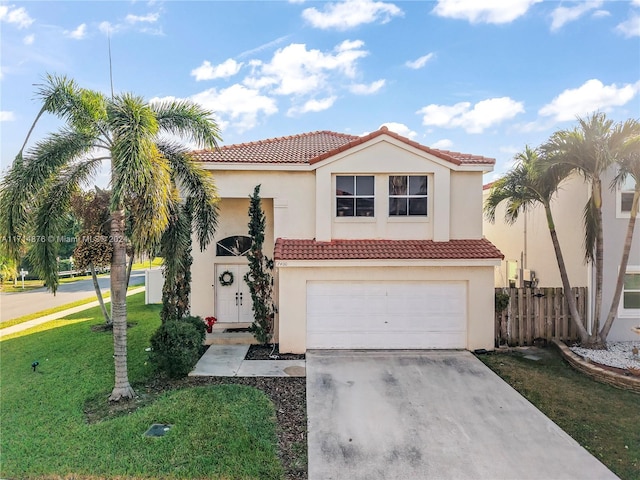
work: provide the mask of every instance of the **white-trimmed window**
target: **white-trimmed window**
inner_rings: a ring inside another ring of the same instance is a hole
[[[421,216],[426,217],[428,214],[428,180],[426,175],[393,175],[389,177],[389,216],[393,217],[398,216]]]
[[[623,288],[620,302],[619,311],[620,316],[632,317],[636,317],[640,316],[640,266],[628,266],[624,277]]]
[[[635,184],[635,180],[631,175],[627,175],[624,183],[617,189],[616,204],[616,214],[617,218],[629,218],[633,200]]]
[[[373,217],[375,214],[375,180],[373,175],[338,175],[336,178],[336,216],[341,217]]]

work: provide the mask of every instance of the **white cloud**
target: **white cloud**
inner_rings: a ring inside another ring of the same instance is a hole
[[[131,24],[142,23],[155,23],[159,19],[160,13],[149,13],[149,14],[142,16],[137,15],[129,14],[124,18],[126,22]]]
[[[120,30],[120,26],[118,25],[114,25],[107,21],[104,21],[100,23],[98,27],[100,31],[101,32],[106,35],[107,34],[112,34]]]
[[[294,116],[300,114],[311,112],[318,112],[326,110],[330,108],[334,103],[337,98],[336,96],[332,96],[320,100],[312,99],[309,100],[299,107],[293,107],[288,110],[287,115],[290,116]]]
[[[485,0],[481,1],[475,0],[438,0],[438,4],[431,12],[442,17],[466,20],[472,23],[486,23],[497,24],[510,23],[527,12],[531,6],[543,0]]]
[[[360,95],[370,95],[376,93],[384,86],[386,82],[383,78],[379,80],[375,81],[370,84],[355,84],[350,86],[349,89],[353,94]]]
[[[75,30],[71,31],[65,31],[65,35],[70,38],[78,40],[85,38],[86,34],[87,27],[85,23],[81,23]]]
[[[354,41],[346,40],[335,47],[333,51],[325,53],[315,49],[307,50],[306,44],[291,44],[281,49],[277,50],[269,63],[255,61],[249,62],[254,72],[244,80],[245,85],[252,88],[271,88],[273,93],[281,95],[302,95],[328,88],[330,77],[340,74],[353,79],[356,75],[356,63],[358,59],[367,56],[368,52],[362,48],[365,44],[359,40]]]
[[[391,3],[385,3],[381,1],[367,0],[345,0],[347,1],[336,3],[329,3],[325,5],[322,12],[313,7],[303,10],[302,17],[314,27],[322,29],[329,29],[334,28],[340,30],[345,30],[356,27],[363,24],[367,24],[376,22],[383,23],[387,23],[395,16],[402,16],[403,12],[400,8]]]
[[[383,127],[387,127],[391,131],[405,137],[412,139],[416,137],[417,133],[404,124],[396,122],[387,122],[380,125],[379,129]]]
[[[19,29],[23,29],[28,27],[35,21],[29,15],[24,7],[17,8],[13,5],[8,6],[6,5],[0,5],[0,20],[8,23],[15,24]]]
[[[482,133],[485,129],[502,122],[524,112],[523,104],[508,97],[486,99],[477,103],[472,107],[470,102],[461,102],[451,106],[431,104],[424,107],[415,113],[423,114],[423,125],[450,128],[462,127],[469,133]]]
[[[196,81],[206,80],[210,80],[218,78],[227,78],[237,74],[243,64],[237,62],[233,59],[229,58],[224,62],[218,65],[214,66],[208,61],[205,60],[202,65],[191,71],[191,76],[195,77]]]
[[[220,118],[223,122],[228,123],[240,131],[246,131],[256,126],[260,115],[268,116],[277,113],[278,109],[275,100],[263,95],[257,90],[248,88],[239,84],[218,91],[215,87],[189,97],[191,100],[214,112],[216,119]]]
[[[0,122],[13,121],[15,120],[15,116],[13,112],[9,111],[0,111]]]
[[[615,84],[605,86],[599,79],[590,79],[578,88],[565,90],[556,97],[548,104],[542,107],[538,113],[544,117],[551,117],[556,121],[562,121],[575,120],[576,116],[583,116],[594,111],[608,111],[613,107],[626,104],[640,91],[640,80],[634,84],[626,84],[620,87]]]
[[[33,34],[32,34],[25,36],[23,39],[23,43],[26,45],[31,45],[33,44],[35,40],[35,35]]]
[[[584,1],[584,0],[574,4],[571,7],[559,6],[554,9],[551,14],[552,18],[551,31],[555,31],[559,29],[565,24],[576,20],[589,11],[599,8],[603,4],[603,0],[598,0]]]
[[[413,61],[408,61],[404,64],[409,68],[414,69],[420,69],[424,67],[428,61],[435,57],[433,53],[429,53],[429,54],[422,56],[417,59]]]
[[[442,139],[437,141],[430,145],[431,148],[439,149],[444,150],[448,150],[453,146],[453,142],[449,139]]]
[[[624,36],[628,38],[640,36],[640,15],[633,13],[630,18],[623,22],[617,25],[615,29]]]

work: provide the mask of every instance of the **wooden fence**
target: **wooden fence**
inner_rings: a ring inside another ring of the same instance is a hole
[[[562,288],[513,288],[507,289],[497,288],[496,293],[502,292],[508,293],[510,298],[508,307],[503,312],[496,312],[495,319],[495,336],[496,346],[505,344],[512,346],[532,345],[536,339],[545,339],[548,343],[553,337],[565,341],[577,340],[577,332],[570,315],[568,306]],[[578,310],[583,321],[586,325],[587,299],[587,287],[576,287],[571,290],[575,296]]]

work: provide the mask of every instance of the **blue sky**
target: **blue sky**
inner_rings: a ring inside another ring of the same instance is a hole
[[[508,168],[514,155],[527,145],[538,146],[556,130],[575,126],[575,118],[600,110],[616,121],[640,117],[640,0],[619,1],[455,0],[398,2],[366,0],[319,2],[297,1],[172,1],[0,2],[0,138],[2,171],[10,165],[39,109],[34,88],[47,73],[70,76],[84,87],[110,93],[107,31],[111,35],[114,90],[133,92],[150,100],[168,97],[189,98],[212,110],[222,130],[223,145],[319,130],[330,130],[358,135],[378,129],[382,125],[425,145],[497,158],[496,169],[484,179],[490,181]],[[35,133],[36,139],[59,127],[53,119],[47,119]]]

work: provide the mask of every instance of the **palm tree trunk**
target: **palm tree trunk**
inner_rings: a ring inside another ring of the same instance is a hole
[[[636,185],[634,193],[628,226],[624,244],[622,258],[620,263],[616,286],[612,300],[607,318],[599,334],[599,336],[605,343],[615,318],[623,288],[624,280],[632,243],[635,225],[638,209],[638,204],[640,196],[640,185]]]
[[[129,257],[126,274],[126,283],[128,289],[131,273],[134,260],[134,254],[132,253],[130,257]]]
[[[599,179],[593,183],[592,196],[595,206],[596,218],[595,263],[595,271],[596,275],[595,284],[595,294],[593,320],[593,329],[591,334],[590,343],[601,346],[605,340],[599,335],[600,323],[600,319],[602,307],[603,271],[603,258],[604,254],[603,241],[602,218],[602,208],[601,183]]]
[[[102,312],[105,319],[105,325],[112,325],[112,320],[105,306],[95,270],[94,266],[92,262],[90,262],[89,265],[91,272],[94,287],[99,304]]]
[[[111,267],[111,293],[114,351],[115,375],[115,386],[109,398],[110,401],[133,398],[135,394],[128,380],[127,361],[127,317],[126,294],[127,289],[126,278],[126,242],[124,236],[124,212],[120,209],[112,212],[111,231],[113,246],[113,253]]]
[[[562,283],[565,294],[565,298],[569,307],[569,311],[572,319],[578,331],[579,336],[582,343],[587,343],[589,340],[589,334],[583,324],[582,319],[577,309],[575,298],[572,292],[566,268],[552,215],[549,203],[545,203],[544,206],[551,238],[555,253],[560,273]]]

